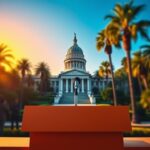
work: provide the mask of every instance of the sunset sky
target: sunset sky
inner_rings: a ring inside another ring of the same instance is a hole
[[[108,21],[104,20],[104,15],[111,13],[114,6],[118,1],[114,0],[0,0],[0,42],[7,44],[12,51],[17,60],[21,58],[27,58],[31,61],[33,68],[38,62],[45,61],[50,67],[52,74],[57,74],[64,69],[64,63],[63,63],[66,53],[68,49],[73,43],[73,36],[74,32],[77,34],[78,44],[82,49],[84,53],[85,57],[87,61],[87,70],[91,73],[98,69],[100,63],[104,60],[108,60],[106,54],[97,52],[96,47],[96,39],[97,33],[101,30],[106,26]],[[147,6],[145,10],[136,20],[145,19],[150,19],[150,0],[135,0],[135,4],[146,4]],[[120,63],[121,60],[125,55],[124,51],[120,49],[121,50],[114,49],[112,57],[115,69],[119,68],[121,64]],[[134,52],[139,49],[139,46],[146,43],[144,40],[140,39],[135,43],[133,43],[132,52]],[[119,0],[120,4],[126,2],[126,0]],[[148,32],[150,33],[150,29]]]

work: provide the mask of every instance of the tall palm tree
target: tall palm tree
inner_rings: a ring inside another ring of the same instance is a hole
[[[31,72],[31,64],[28,59],[24,59],[24,58],[20,60],[19,59],[17,66],[18,69],[21,73],[21,75],[23,83],[24,83],[26,75],[28,75],[26,74]]]
[[[115,86],[114,76],[113,67],[111,53],[112,55],[112,47],[113,45],[117,47],[121,46],[120,45],[119,41],[120,35],[118,28],[112,24],[110,24],[105,28],[107,29],[105,29],[100,32],[99,33],[97,39],[97,48],[99,52],[103,47],[105,52],[108,56],[109,60],[110,68],[112,79],[112,83],[113,95],[114,105],[117,105],[116,91]],[[101,70],[102,72],[102,67]]]
[[[40,92],[42,93],[46,91],[48,87],[47,87],[49,82],[50,74],[49,66],[44,62],[40,62],[35,69],[35,74],[40,76],[41,81],[40,84]]]
[[[144,61],[145,61],[141,51],[139,51],[135,53],[134,52],[134,56],[132,60],[132,64],[133,76],[137,77],[137,78],[139,82],[139,86],[141,86],[140,78],[141,79],[142,79],[145,89],[148,89],[147,76],[147,70],[145,66]]]
[[[21,84],[20,99],[20,110],[22,108],[23,102],[23,95],[24,91],[22,90],[25,88],[23,88],[25,84],[25,77],[28,75],[26,74],[31,72],[31,65],[28,59],[24,59],[24,58],[20,60],[19,59],[17,66],[18,71],[20,71],[21,75]]]
[[[112,22],[116,25],[118,25],[119,30],[120,28],[120,32],[122,35],[122,40],[124,49],[126,53],[128,68],[129,74],[128,72],[129,80],[129,85],[131,101],[132,113],[132,120],[133,122],[137,122],[136,109],[136,105],[133,86],[133,81],[131,63],[131,41],[132,39],[136,40],[137,38],[137,33],[139,32],[141,35],[143,37],[149,40],[150,40],[147,33],[145,29],[149,26],[150,26],[150,21],[146,20],[141,20],[137,22],[135,22],[135,18],[144,10],[145,6],[146,5],[139,5],[137,6],[133,5],[133,1],[131,0],[130,2],[123,5],[119,4],[116,4],[113,10],[113,15],[108,15],[104,18],[108,18],[111,19],[111,23]]]
[[[12,64],[11,59],[13,59],[13,55],[11,54],[11,50],[8,49],[7,45],[4,44],[0,44],[0,69],[4,70],[6,68],[3,66],[7,65],[5,66],[11,67],[11,62]]]

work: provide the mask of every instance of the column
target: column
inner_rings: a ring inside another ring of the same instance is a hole
[[[82,93],[84,93],[84,79],[82,79]]]
[[[63,79],[60,79],[59,82],[59,93],[62,94],[63,92]]]
[[[87,85],[88,95],[92,94],[91,93],[90,84],[90,79],[87,79]]]
[[[66,93],[68,93],[68,79],[66,79]]]
[[[73,93],[73,79],[71,79],[71,93]]]

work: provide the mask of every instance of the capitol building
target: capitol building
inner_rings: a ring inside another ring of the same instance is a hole
[[[54,102],[54,103],[59,104],[73,104],[74,90],[74,80],[75,78],[79,78],[80,80],[80,82],[78,90],[78,103],[83,104],[81,103],[86,104],[95,103],[95,99],[92,91],[93,91],[94,88],[97,88],[98,90],[103,89],[106,85],[106,79],[99,79],[93,75],[93,76],[88,72],[86,70],[86,60],[83,51],[78,45],[76,35],[74,35],[73,44],[67,51],[67,53],[64,60],[64,71],[63,71],[59,74],[56,76],[51,76],[50,81],[50,86],[53,87],[55,94],[56,92],[56,96]],[[39,82],[39,79],[37,78],[36,77],[35,82]]]

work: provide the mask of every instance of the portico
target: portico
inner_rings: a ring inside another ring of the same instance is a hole
[[[77,76],[80,80],[79,91],[79,93],[82,93],[89,94],[91,91],[90,73],[89,75],[88,73],[76,70],[71,70],[73,71],[68,71],[61,74],[60,73],[59,88],[60,89],[59,92],[60,94],[67,93],[73,93],[74,91],[74,80]]]
[[[66,93],[73,93],[74,89],[73,91],[74,85],[73,86],[74,78],[63,78],[61,79],[62,81],[60,83],[60,88],[62,86],[62,90],[60,90]],[[91,87],[87,87],[91,85],[87,82],[90,82],[89,79],[85,78],[82,78],[81,81],[79,89],[80,89],[79,92],[83,93],[87,92],[90,88]],[[63,85],[63,86],[61,85],[62,83]]]

